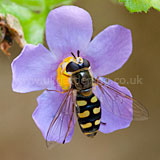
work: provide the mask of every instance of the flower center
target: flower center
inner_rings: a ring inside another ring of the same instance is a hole
[[[64,59],[62,63],[61,62],[57,70],[57,80],[59,84],[63,90],[68,90],[71,86],[71,82],[70,78],[72,74],[70,72],[66,72],[66,66],[71,62],[76,62],[74,63],[80,62],[83,60],[81,59],[83,58],[79,57],[75,59],[74,57],[68,57]]]

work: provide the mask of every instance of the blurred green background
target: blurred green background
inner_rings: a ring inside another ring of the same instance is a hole
[[[78,124],[76,124],[75,131],[72,140],[69,144],[55,146],[53,149],[49,150],[46,147],[45,142],[39,130],[34,123],[31,116],[37,104],[36,97],[42,93],[40,92],[35,92],[24,94],[13,93],[11,86],[11,80],[12,80],[10,64],[13,59],[17,56],[21,49],[15,44],[11,49],[12,55],[9,60],[4,54],[0,53],[0,160],[76,160],[98,160],[96,159],[105,160],[160,160],[160,76],[160,25],[160,13],[152,9],[146,14],[142,13],[136,14],[130,14],[124,7],[107,0],[78,0],[74,4],[88,10],[92,17],[94,28],[94,36],[108,26],[114,24],[119,24],[131,29],[133,37],[133,43],[134,47],[132,55],[126,64],[119,70],[108,76],[113,79],[119,77],[128,80],[135,78],[138,76],[142,79],[143,84],[123,84],[130,89],[134,96],[142,102],[149,110],[150,116],[148,121],[137,122],[133,122],[129,128],[109,134],[104,134],[100,133],[93,139],[88,138],[83,135],[80,130]]]

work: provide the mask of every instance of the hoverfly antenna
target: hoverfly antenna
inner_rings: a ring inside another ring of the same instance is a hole
[[[78,49],[77,53],[77,57],[80,57],[80,51]]]
[[[76,57],[73,52],[71,52],[72,56],[76,59]]]

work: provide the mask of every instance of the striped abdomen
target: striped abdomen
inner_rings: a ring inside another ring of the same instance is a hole
[[[91,137],[95,136],[100,126],[101,110],[100,106],[100,102],[96,96],[92,93],[88,96],[85,96],[80,92],[77,93],[76,102],[77,104],[76,109],[78,120],[80,127],[83,133],[88,136]]]

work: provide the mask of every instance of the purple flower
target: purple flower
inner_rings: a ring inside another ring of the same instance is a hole
[[[47,17],[46,26],[46,39],[50,51],[40,44],[36,46],[30,44],[26,45],[19,56],[13,61],[12,66],[13,78],[12,85],[13,91],[23,93],[40,90],[46,90],[37,98],[38,105],[32,116],[36,124],[41,131],[46,140],[47,133],[53,119],[57,113],[62,102],[68,93],[63,93],[65,94],[47,90],[63,90],[57,81],[57,69],[64,59],[71,56],[71,52],[76,53],[79,49],[80,53],[80,56],[88,60],[89,60],[94,77],[107,75],[121,68],[128,59],[132,51],[132,39],[130,30],[127,29],[119,25],[113,25],[106,28],[92,40],[91,39],[93,30],[92,25],[92,20],[88,12],[76,6],[63,6],[51,11]],[[104,133],[109,133],[119,129],[125,128],[129,126],[132,120],[132,100],[127,103],[120,102],[116,95],[110,91],[113,97],[107,96],[108,100],[104,100],[100,88],[96,87],[93,91],[101,101],[101,108],[102,114],[101,121],[103,122],[98,130]],[[53,125],[47,139],[49,141],[55,141],[63,144],[69,124],[69,119],[66,113],[64,114],[63,108],[56,121]],[[101,81],[130,96],[132,95],[126,87],[120,87],[117,83],[110,80],[107,83],[105,78],[100,78]],[[65,143],[70,142],[74,130],[75,118],[73,118],[70,125],[70,129],[65,141]],[[118,108],[122,115],[124,114],[129,117],[126,119],[120,116],[116,116],[119,114]],[[106,107],[112,105],[116,107],[110,110]],[[68,108],[68,114],[72,114],[72,108]],[[114,98],[114,101],[113,101],[109,98]],[[130,106],[127,110],[126,108]]]

